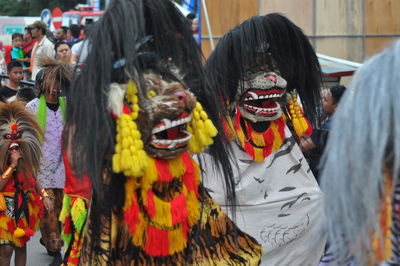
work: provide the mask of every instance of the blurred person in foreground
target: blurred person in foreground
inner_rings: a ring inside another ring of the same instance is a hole
[[[398,86],[400,82],[400,75],[392,70],[400,68],[400,42],[398,41],[389,48],[368,60],[357,72],[336,111],[324,157],[321,179],[321,187],[325,194],[325,214],[330,243],[333,251],[339,260],[348,257],[353,257],[357,265],[400,265],[400,185],[399,181],[400,161],[400,109],[399,101],[400,93]]]

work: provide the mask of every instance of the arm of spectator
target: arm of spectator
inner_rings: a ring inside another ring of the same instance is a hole
[[[310,137],[305,137],[307,138],[301,138],[300,143],[300,147],[302,151],[306,151],[311,150],[315,148],[316,148],[316,144],[314,144],[314,143]]]

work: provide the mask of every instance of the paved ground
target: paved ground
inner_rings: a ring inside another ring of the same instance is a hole
[[[39,243],[40,235],[40,231],[37,231],[33,237],[32,237],[28,243],[27,250],[27,266],[46,266],[50,264],[52,262],[53,258],[47,254],[46,249]],[[14,266],[14,259],[12,259],[12,261],[11,265]]]

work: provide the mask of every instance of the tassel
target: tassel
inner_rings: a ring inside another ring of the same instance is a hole
[[[77,231],[79,232],[83,229],[82,228],[86,221],[87,213],[86,205],[84,200],[80,198],[76,198],[72,204],[71,213],[72,220]]]
[[[71,212],[71,199],[69,195],[67,194],[65,194],[63,200],[62,209],[60,213],[59,220],[60,222],[64,222],[66,218],[70,216]]]
[[[170,202],[167,202],[163,201],[154,195],[152,191],[152,195],[155,206],[155,214],[152,218],[152,222],[158,226],[163,228],[168,227],[166,228],[172,227],[172,219],[171,215],[172,215]],[[149,193],[148,196],[149,198]]]
[[[25,230],[19,227],[17,227],[17,228],[14,232],[13,234],[15,238],[20,238],[24,236],[25,236]]]
[[[25,230],[25,237],[29,238],[33,236],[34,235],[34,231],[30,228],[28,226]]]
[[[146,241],[145,248],[145,253],[150,256],[166,256],[170,255],[169,252],[169,240],[168,233],[167,231],[158,229],[151,226],[150,225],[147,229]]]
[[[69,217],[64,220],[62,234],[62,239],[63,239],[66,246],[69,246],[70,242],[72,238],[71,223],[71,217]]]

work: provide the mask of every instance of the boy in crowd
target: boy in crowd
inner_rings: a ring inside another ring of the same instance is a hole
[[[22,79],[23,76],[22,71],[22,64],[16,61],[11,61],[7,66],[7,74],[9,77],[9,84],[0,88],[0,100],[6,101],[11,98],[16,96],[17,93],[20,87],[19,88],[19,83]]]
[[[12,34],[12,44],[11,59],[21,63],[22,67],[25,68],[26,66],[24,62],[29,62],[30,60],[25,58],[22,48],[23,46],[23,35],[20,33],[16,33]]]

